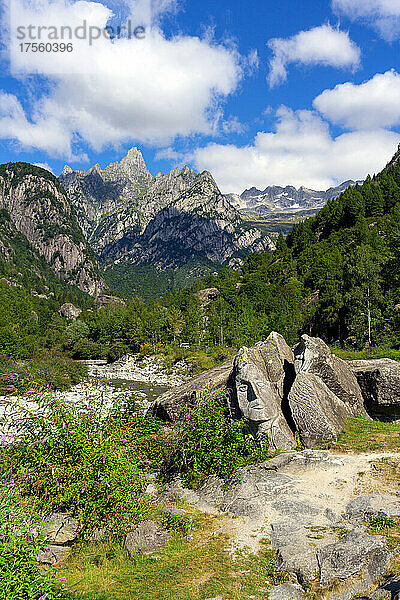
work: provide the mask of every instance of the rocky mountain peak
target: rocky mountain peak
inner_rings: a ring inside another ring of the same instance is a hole
[[[68,165],[65,165],[62,171],[60,176],[64,176],[69,174],[73,172],[72,168]]]
[[[399,143],[398,148],[395,154],[391,160],[388,164],[387,167],[398,166],[400,163],[400,145]]]

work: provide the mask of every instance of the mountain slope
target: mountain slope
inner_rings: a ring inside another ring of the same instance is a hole
[[[195,275],[212,271],[222,266],[238,267],[250,252],[273,247],[271,240],[259,228],[250,226],[220,192],[210,173],[206,172],[199,174],[186,167],[153,177],[148,171],[141,154],[135,147],[120,162],[111,164],[103,170],[97,165],[88,171],[73,171],[66,166],[60,176],[60,181],[67,191],[77,214],[80,225],[114,284],[119,280],[112,274],[123,269],[125,280],[129,270],[135,277],[135,270],[144,266],[161,271],[183,269],[186,273],[183,279],[187,281]]]
[[[372,341],[373,345],[400,348],[400,146],[398,152],[379,175],[366,177],[365,183],[347,188],[337,199],[333,199],[316,215],[295,226],[286,240],[280,236],[275,251],[255,253],[249,256],[241,270],[236,272],[224,272],[215,277],[208,277],[194,288],[219,288],[218,300],[210,305],[205,340],[217,343],[219,339],[236,346],[253,344],[275,330],[294,342],[297,338],[299,331],[319,336],[333,344],[342,344],[349,348],[363,348],[368,341],[368,321],[370,316]]]
[[[3,261],[18,266],[21,262],[21,250],[25,248],[25,258],[36,272],[38,277],[45,277],[43,270],[52,272],[54,276],[93,296],[97,296],[105,288],[96,259],[87,244],[66,194],[56,178],[46,170],[26,163],[10,163],[0,166],[0,208],[2,216],[2,225],[0,229],[0,254]]]

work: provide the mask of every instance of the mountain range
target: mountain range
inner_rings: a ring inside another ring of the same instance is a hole
[[[230,203],[244,214],[249,213],[265,216],[276,213],[295,213],[303,211],[315,212],[322,208],[330,199],[335,199],[349,187],[362,184],[362,181],[357,181],[349,180],[336,187],[332,187],[325,191],[317,191],[302,187],[298,189],[292,186],[281,187],[279,186],[268,186],[264,190],[260,190],[254,187],[245,190],[241,195],[233,194],[227,194],[226,197]]]
[[[58,179],[46,170],[26,163],[10,163],[0,166],[0,261],[3,265],[1,272],[11,284],[21,285],[24,272],[30,281],[35,275],[34,294],[43,289],[42,282],[48,289],[49,277],[98,299],[113,290],[117,295],[154,297],[188,284],[195,279],[224,267],[238,268],[250,253],[274,248],[273,241],[265,228],[247,217],[246,213],[273,213],[303,209],[316,210],[349,186],[355,183],[351,181],[323,193],[305,189],[270,187],[262,191],[252,187],[240,196],[222,195],[210,172],[197,173],[186,166],[154,177],[149,171],[138,148],[131,148],[125,157],[103,169],[97,164],[87,170],[74,170],[66,165]]]

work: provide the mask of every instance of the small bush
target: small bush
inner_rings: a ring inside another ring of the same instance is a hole
[[[87,365],[79,363],[64,355],[50,353],[25,361],[18,361],[6,356],[0,356],[0,394],[6,394],[23,393],[34,386],[37,387],[44,387],[54,390],[66,390],[78,383],[87,375]]]
[[[246,424],[245,420],[236,420],[231,417],[227,394],[222,391],[203,391],[198,405],[187,413],[186,417],[174,427],[172,434],[165,439],[164,454],[162,465],[162,476],[167,479],[177,474],[181,474],[186,485],[194,487],[209,475],[214,474],[224,478],[229,478],[235,470],[247,464],[258,462],[269,457],[267,446],[262,447],[251,437],[245,435]]]
[[[385,532],[394,527],[397,523],[393,519],[388,517],[384,515],[381,515],[374,518],[370,523],[370,529],[374,532]]]

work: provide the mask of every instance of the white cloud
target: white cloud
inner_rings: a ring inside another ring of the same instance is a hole
[[[383,38],[391,42],[400,36],[400,4],[399,0],[332,0],[332,8],[338,12],[343,14],[352,20],[363,20],[368,24],[374,26],[380,33]]]
[[[37,116],[34,122],[29,122],[21,104],[14,95],[0,92],[0,139],[10,139],[18,141],[20,145],[26,148],[44,150],[51,154],[56,155],[64,153],[71,156],[70,134],[64,127],[60,121],[51,118],[47,119]]]
[[[270,71],[268,77],[268,81],[271,87],[278,85],[287,79],[287,66],[291,63],[297,63],[307,65],[319,65],[354,69],[358,67],[360,62],[361,52],[357,45],[350,39],[349,34],[327,25],[323,25],[306,31],[302,31],[290,38],[278,38],[272,39],[267,43],[273,52],[273,57],[270,62]]]
[[[19,140],[20,144],[46,150],[51,154],[71,158],[75,143],[83,140],[97,150],[109,144],[118,145],[124,142],[167,143],[177,136],[188,136],[195,133],[212,133],[221,121],[221,101],[235,90],[243,74],[243,60],[234,48],[217,44],[211,40],[185,36],[166,39],[158,27],[148,30],[144,40],[118,38],[112,42],[104,37],[97,40],[90,47],[87,40],[73,40],[74,50],[70,53],[29,53],[14,65],[18,73],[33,73],[47,75],[53,85],[49,94],[39,95],[31,110],[32,116],[29,120],[16,96],[9,96],[7,101],[12,109],[18,113],[17,123],[11,123],[13,116],[4,109],[0,118],[0,137]],[[97,2],[70,2],[62,0],[36,0],[28,2],[28,17],[20,0],[12,0],[14,8],[19,4],[19,10],[26,22],[38,24],[51,23],[56,26],[71,24],[74,28],[86,20],[88,25],[105,28],[111,13],[109,9]],[[168,1],[159,5],[169,6]]]
[[[275,132],[259,132],[252,145],[241,147],[211,143],[205,147],[197,149],[192,157],[194,165],[200,170],[210,170],[223,191],[239,193],[252,186],[262,189],[269,185],[293,185],[297,187],[303,185],[312,189],[325,189],[349,179],[362,179],[369,173],[376,172],[383,168],[393,154],[400,140],[400,134],[380,129],[372,131],[350,132],[334,138],[330,134],[329,125],[316,114],[310,111],[299,111],[295,112],[283,106],[277,113],[278,119]]]
[[[54,171],[51,166],[47,163],[34,163],[34,165],[42,168],[54,174]]]
[[[392,70],[382,74],[378,74],[368,81],[360,85],[349,83],[336,86],[333,90],[326,90],[314,100],[314,107],[330,121],[344,126],[351,129],[368,129],[387,128],[400,125],[400,76],[396,71]]]
[[[178,152],[171,147],[166,147],[168,148],[163,148],[158,151],[157,152],[155,156],[155,160],[165,160],[177,162],[181,162],[183,159],[185,155],[182,153]]]

